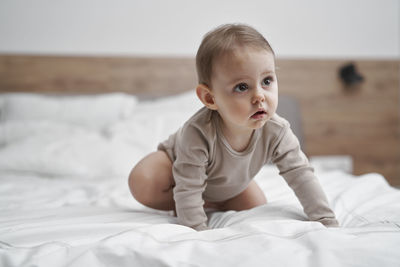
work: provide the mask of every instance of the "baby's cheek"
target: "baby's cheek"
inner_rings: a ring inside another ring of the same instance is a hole
[[[241,104],[237,104],[237,105],[232,106],[233,112],[235,115],[236,116],[242,117],[244,116],[248,116],[249,111],[250,113],[249,107],[248,109],[245,105]]]
[[[275,112],[277,108],[278,102],[278,98],[277,96],[273,96],[267,99],[267,101],[268,107],[270,111],[271,112]]]

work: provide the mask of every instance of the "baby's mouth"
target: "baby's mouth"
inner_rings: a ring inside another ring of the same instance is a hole
[[[265,110],[260,110],[256,112],[251,116],[251,118],[256,119],[261,119],[268,114],[266,112]]]

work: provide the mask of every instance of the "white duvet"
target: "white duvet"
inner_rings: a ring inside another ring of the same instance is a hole
[[[230,266],[400,266],[400,192],[389,186],[381,175],[372,173],[357,177],[338,169],[327,171],[318,167],[317,174],[341,225],[341,228],[326,228],[321,223],[307,221],[299,203],[274,166],[265,166],[255,178],[267,196],[268,204],[248,211],[209,212],[209,224],[214,230],[199,232],[178,224],[170,212],[157,211],[142,206],[131,197],[127,185],[127,177],[132,166],[143,156],[156,148],[157,144],[180,126],[200,105],[192,93],[182,95],[152,102],[138,103],[134,97],[120,94],[85,98],[69,97],[64,98],[9,94],[0,96],[0,266]],[[35,109],[32,113],[28,107]]]

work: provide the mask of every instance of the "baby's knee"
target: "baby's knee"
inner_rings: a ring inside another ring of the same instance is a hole
[[[134,168],[133,168],[129,176],[128,183],[130,191],[133,197],[138,201],[143,204],[144,204],[145,200],[144,198],[146,195],[146,191],[145,193],[146,187],[148,190],[148,186],[146,186],[146,184],[148,180],[149,179],[145,177],[145,173],[140,170],[141,169],[136,167]]]
[[[139,166],[134,168],[131,172],[129,176],[129,186],[132,196],[139,202],[144,205],[149,207],[153,207],[154,202],[158,195],[162,194],[162,191],[160,187],[160,183],[158,180],[156,175],[150,170],[144,169]]]
[[[167,155],[163,152],[158,151],[148,155],[138,163],[132,170],[129,176],[129,188],[134,198],[139,202],[150,207],[154,206],[154,202],[164,200],[166,194],[170,194],[172,186],[174,182],[172,176],[172,164]]]

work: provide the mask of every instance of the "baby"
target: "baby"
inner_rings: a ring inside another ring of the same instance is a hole
[[[205,106],[196,113],[176,132],[158,146],[158,150],[145,157],[133,169],[129,178],[129,187],[136,200],[149,207],[162,210],[175,210],[180,223],[198,230],[208,230],[207,218],[204,208],[213,208],[219,210],[247,210],[267,203],[262,190],[252,179],[266,163],[274,163],[287,183],[294,191],[310,220],[318,221],[327,226],[339,226],[334,213],[330,208],[326,197],[306,157],[300,148],[298,140],[291,130],[288,122],[276,114],[278,102],[278,85],[275,70],[275,55],[269,44],[261,34],[251,27],[239,24],[229,24],[221,26],[206,34],[197,52],[196,63],[199,84],[196,89],[197,96]]]

